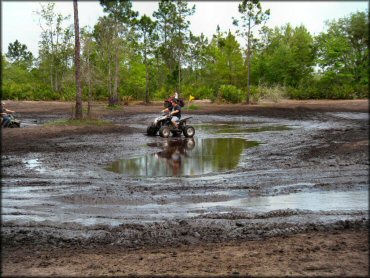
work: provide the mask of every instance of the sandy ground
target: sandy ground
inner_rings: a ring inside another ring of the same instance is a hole
[[[129,275],[208,276],[368,276],[368,213],[365,207],[353,207],[358,199],[349,202],[350,210],[279,209],[251,211],[242,206],[229,207],[226,202],[235,202],[241,198],[297,196],[301,194],[329,194],[338,192],[342,194],[368,194],[368,117],[368,100],[347,101],[288,101],[255,105],[217,105],[199,102],[200,110],[183,112],[193,117],[192,122],[196,127],[196,137],[200,140],[215,136],[200,127],[205,124],[212,125],[231,123],[251,127],[268,124],[294,126],[293,130],[260,132],[241,136],[265,143],[255,148],[251,148],[244,152],[238,167],[228,171],[195,176],[149,178],[127,177],[105,171],[104,166],[119,158],[151,154],[154,149],[142,146],[153,144],[160,150],[163,139],[145,136],[146,126],[161,109],[161,103],[148,105],[136,104],[113,110],[107,109],[104,103],[96,103],[93,108],[94,116],[113,122],[103,127],[91,126],[62,126],[42,125],[47,121],[70,117],[73,104],[62,102],[7,102],[9,108],[16,111],[23,124],[21,129],[2,129],[2,276],[125,276]],[[324,204],[312,203],[319,207]]]

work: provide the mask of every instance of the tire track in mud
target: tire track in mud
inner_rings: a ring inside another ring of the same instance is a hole
[[[369,129],[365,119],[343,119],[332,114],[317,113],[304,120],[283,120],[279,118],[247,117],[213,116],[198,116],[195,123],[213,123],[219,121],[257,124],[261,122],[286,124],[299,127],[292,130],[255,133],[248,134],[243,137],[265,143],[244,151],[238,168],[222,173],[214,173],[193,177],[169,178],[151,178],[127,177],[109,172],[103,169],[109,162],[126,157],[143,155],[161,149],[146,147],[147,143],[163,139],[146,137],[139,128],[145,121],[144,116],[134,116],[124,121],[131,123],[138,132],[132,132],[133,128],[121,126],[120,132],[102,134],[65,136],[58,138],[50,138],[33,151],[22,154],[7,154],[4,160],[3,198],[3,238],[8,245],[37,243],[58,245],[79,244],[116,244],[130,247],[143,245],[192,244],[202,241],[215,242],[238,239],[256,239],[315,230],[324,231],[355,228],[364,230],[369,223],[366,211],[350,211],[320,212],[285,209],[261,213],[246,212],[240,207],[224,207],[217,204],[249,196],[274,196],[299,192],[367,190],[368,180],[368,145],[363,145],[353,151],[339,147],[369,138],[363,133]],[[27,167],[25,160],[36,159],[41,163],[33,168]],[[198,207],[189,209],[189,204],[216,204],[209,208]],[[209,137],[208,133],[196,133],[200,138]],[[124,122],[118,117],[115,122]]]

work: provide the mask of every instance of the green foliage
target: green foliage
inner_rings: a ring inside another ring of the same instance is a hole
[[[191,104],[186,108],[189,110],[199,110],[200,108],[200,106],[195,104]]]
[[[349,91],[354,91],[354,89],[358,84],[367,85],[369,81],[368,63],[369,57],[368,42],[369,26],[368,13],[358,12],[347,17],[327,22],[328,31],[320,33],[316,38],[316,46],[318,50],[317,57],[317,63],[321,69],[322,79],[324,83],[331,83],[332,88],[329,88],[330,93],[341,98],[347,95],[354,95]],[[344,87],[338,91],[339,86]],[[348,88],[352,86],[352,90]]]
[[[112,110],[123,110],[123,107],[121,105],[117,104],[110,104],[106,106],[107,109]]]
[[[229,31],[227,35],[220,32],[212,39],[207,54],[209,57],[206,66],[207,70],[204,75],[204,78],[208,87],[212,86],[214,90],[223,84],[228,84],[241,87],[244,82],[243,76],[245,72],[244,67],[242,53],[239,44],[234,36]]]
[[[234,103],[242,102],[244,98],[244,94],[243,91],[232,85],[221,85],[219,89],[218,96],[218,100]]]
[[[197,99],[210,99],[211,101],[215,101],[216,99],[215,91],[211,88],[206,86],[201,86],[196,88],[195,88],[193,96]]]
[[[8,51],[6,55],[7,58],[13,63],[26,63],[27,66],[31,66],[32,63],[34,58],[32,52],[31,52],[27,50],[27,46],[25,44],[21,44],[17,39],[14,43],[10,43],[8,47]]]
[[[173,92],[171,90],[167,90],[165,87],[161,87],[160,89],[155,92],[154,96],[154,100],[163,100],[168,98]]]
[[[351,98],[368,98],[369,69],[368,32],[368,12],[359,12],[327,23],[327,29],[316,36],[311,35],[304,26],[293,27],[288,24],[272,29],[260,27],[261,35],[258,40],[253,36],[249,36],[249,44],[240,46],[235,36],[239,34],[247,39],[248,21],[261,27],[269,14],[262,11],[260,2],[243,0],[240,5],[241,17],[237,24],[239,28],[238,33],[222,32],[219,25],[210,43],[203,34],[196,36],[189,31],[189,18],[196,10],[185,1],[173,1],[161,0],[152,20],[148,15],[137,20],[130,1],[113,0],[100,2],[106,13],[91,29],[83,28],[81,32],[81,60],[83,87],[83,99],[107,100],[113,105],[126,100],[163,100],[172,95],[175,89],[179,89],[180,97],[186,101],[191,95],[198,99],[206,99],[236,103],[245,101],[249,83],[251,102],[266,100],[276,101],[285,97],[297,99],[326,98],[336,99]],[[6,56],[2,55],[2,97],[7,99],[24,100],[75,100],[76,92],[75,80],[73,30],[70,26],[64,27],[68,18],[54,12],[54,3],[48,3],[38,13],[42,30],[39,46],[39,57],[33,59],[26,46],[17,40],[9,45]]]
[[[313,42],[313,38],[304,26],[293,28],[288,24],[280,28],[275,28],[274,30],[266,28],[264,30],[265,42],[264,46],[258,52],[257,58],[252,62],[253,66],[252,79],[257,83],[257,81],[269,84],[276,84],[296,87],[303,80],[309,78],[313,72],[315,53]]]

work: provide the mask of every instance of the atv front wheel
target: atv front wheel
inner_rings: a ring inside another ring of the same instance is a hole
[[[187,137],[193,137],[195,135],[195,131],[194,127],[190,126],[185,126],[183,130],[183,132],[186,138]]]
[[[12,122],[14,123],[12,123],[7,127],[12,128],[19,128],[20,126],[20,124],[18,123]]]
[[[159,130],[159,135],[164,138],[168,138],[170,134],[170,130],[168,126],[162,126]]]
[[[151,125],[147,127],[147,135],[150,136],[155,136],[158,131],[158,129],[155,125]]]

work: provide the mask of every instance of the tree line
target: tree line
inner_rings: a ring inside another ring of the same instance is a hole
[[[176,90],[185,98],[191,95],[197,98],[231,102],[255,101],[266,96],[282,95],[296,99],[325,98],[339,99],[368,97],[368,38],[368,12],[357,12],[336,20],[326,22],[326,29],[316,36],[312,35],[304,25],[294,27],[289,24],[269,29],[265,24],[270,16],[270,10],[264,10],[258,0],[242,0],[239,6],[239,17],[231,19],[237,28],[237,32],[223,31],[219,25],[210,40],[202,34],[198,36],[190,32],[190,18],[195,13],[196,7],[183,0],[160,0],[156,11],[151,16],[145,15],[139,17],[138,12],[133,10],[131,1],[119,0],[100,0],[104,14],[93,27],[87,26],[80,29],[81,53],[81,77],[82,95],[83,99],[107,100],[110,105],[116,105],[125,99],[141,100],[145,102],[166,98]],[[22,100],[72,100],[76,98],[74,25],[64,27],[70,17],[55,13],[55,3],[46,3],[37,14],[42,32],[39,42],[38,57],[34,57],[25,44],[18,41],[9,44],[7,53],[2,56],[2,98]],[[242,46],[237,39],[238,35],[244,39]]]

